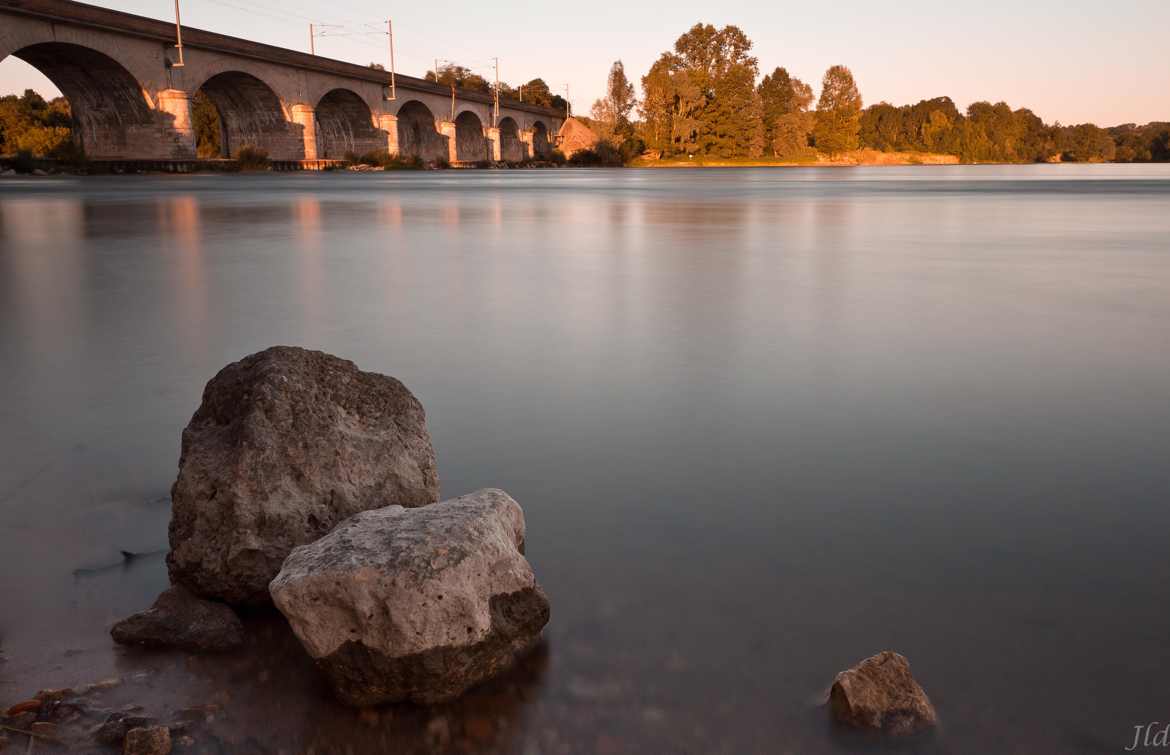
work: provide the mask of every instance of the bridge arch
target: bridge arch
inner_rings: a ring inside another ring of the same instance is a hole
[[[385,133],[375,127],[372,112],[364,99],[350,89],[335,88],[323,95],[316,107],[318,157],[328,159],[341,159],[348,153],[358,155],[386,149],[387,142]]]
[[[435,119],[431,110],[422,101],[412,100],[401,105],[397,113],[397,139],[399,154],[405,157],[416,157],[426,160],[434,160],[448,157],[447,139],[437,132]]]
[[[14,50],[11,55],[27,63],[45,75],[61,92],[70,104],[73,142],[90,158],[118,158],[131,156],[145,144],[159,139],[158,115],[138,81],[124,66],[106,54],[82,45],[62,42],[39,42]]]
[[[517,121],[509,116],[500,120],[499,125],[500,152],[502,160],[509,162],[521,162],[524,158],[524,146],[520,138],[520,130]]]
[[[198,88],[214,105],[219,114],[221,157],[235,157],[244,146],[264,149],[273,159],[304,159],[304,140],[300,133],[302,127],[291,123],[280,99],[268,84],[251,74],[236,70],[228,70],[210,76]]]
[[[488,142],[485,137],[483,124],[479,117],[471,110],[464,110],[455,118],[456,152],[456,159],[460,161],[475,162],[489,160]]]
[[[536,120],[533,124],[532,129],[533,136],[532,140],[533,156],[537,158],[547,158],[551,156],[552,148],[549,138],[549,132],[547,127],[544,122],[540,120]]]

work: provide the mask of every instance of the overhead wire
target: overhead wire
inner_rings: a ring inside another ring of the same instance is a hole
[[[360,21],[351,17],[331,14],[330,19],[347,23],[326,23],[317,18],[313,18],[285,8],[279,8],[251,0],[245,5],[227,0],[207,0],[215,4],[249,14],[282,21],[293,20],[304,23],[311,23],[322,29],[334,29],[330,31],[323,30],[315,34],[319,38],[345,37],[351,44],[356,44],[381,51],[382,47],[366,37],[384,36],[388,33],[380,28],[380,22]],[[448,61],[448,65],[458,65],[490,81],[494,77],[496,63],[494,59],[476,58],[465,62]],[[368,31],[359,30],[364,26]]]

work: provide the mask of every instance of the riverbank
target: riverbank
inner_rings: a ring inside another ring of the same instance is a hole
[[[658,159],[639,157],[630,163],[628,167],[653,168],[734,167],[848,167],[871,166],[938,165],[960,165],[959,156],[939,153],[888,152],[866,149],[853,151],[832,157],[817,154],[806,159],[750,158],[716,158],[699,156]]]
[[[544,160],[531,160],[520,162],[489,162],[427,163],[405,160],[379,164],[338,160],[295,160],[248,163],[230,159],[194,160],[101,160],[78,162],[66,162],[45,158],[22,159],[0,156],[0,177],[69,175],[82,176],[173,174],[231,174],[235,173],[372,172],[446,170],[497,170],[542,169],[564,167],[563,163]]]

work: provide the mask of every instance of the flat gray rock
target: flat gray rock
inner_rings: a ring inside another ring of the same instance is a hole
[[[201,404],[184,431],[178,478],[173,487],[168,566],[172,582],[184,585],[197,594],[233,604],[268,604],[268,585],[293,547],[319,539],[339,522],[360,511],[394,505],[414,507],[438,501],[439,487],[435,457],[421,404],[402,383],[392,377],[361,371],[351,362],[323,353],[290,347],[273,347],[225,367],[206,385]]]
[[[356,707],[403,701],[434,703],[449,700],[510,666],[517,655],[535,646],[549,617],[549,604],[523,554],[525,527],[522,508],[502,490],[487,489],[422,508],[411,509],[395,506],[356,514],[317,542],[294,549],[269,587],[274,602],[290,623],[298,638],[332,683],[339,699]]]
[[[111,628],[111,637],[120,644],[162,648],[174,648],[196,652],[215,652],[231,650],[244,645],[244,631],[241,622],[231,608],[224,604],[200,599],[181,587],[172,587],[160,595],[150,609],[124,619]]]

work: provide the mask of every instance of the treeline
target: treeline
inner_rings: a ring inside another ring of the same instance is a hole
[[[1070,162],[1139,161],[1170,161],[1170,123],[1156,123],[1141,127],[1129,125],[1106,129],[1090,124],[1066,126],[1046,124],[1027,108],[1013,110],[1005,103],[976,102],[969,106],[965,114],[960,112],[950,98],[940,97],[901,107],[880,103],[863,110],[860,121],[859,141],[862,146],[885,151],[921,151],[954,154],[966,162],[1044,162],[1061,160]]]
[[[635,103],[619,61],[611,71],[606,97],[594,104],[593,121],[603,140],[598,149],[624,154],[643,149],[663,157],[698,155],[720,158],[811,160],[819,154],[834,156],[860,149],[950,154],[965,162],[1029,162],[1170,161],[1170,123],[1130,124],[1107,129],[1091,124],[1067,126],[1046,124],[1028,108],[1013,109],[1005,103],[975,102],[962,113],[948,96],[899,107],[882,102],[865,109],[858,85],[848,67],[836,65],[824,73],[818,98],[811,87],[779,66],[760,79],[758,60],[750,54],[753,43],[739,27],[696,24],[661,55],[642,79],[643,100]],[[626,115],[636,103],[641,119],[630,124]]]
[[[428,81],[436,82],[442,85],[464,90],[476,91],[488,94],[492,93],[493,85],[486,79],[465,66],[449,63],[436,70],[428,70],[423,78]],[[511,86],[503,82],[500,83],[500,96],[546,107],[566,110],[567,102],[563,97],[552,93],[549,86],[543,79],[538,77],[516,87]]]

